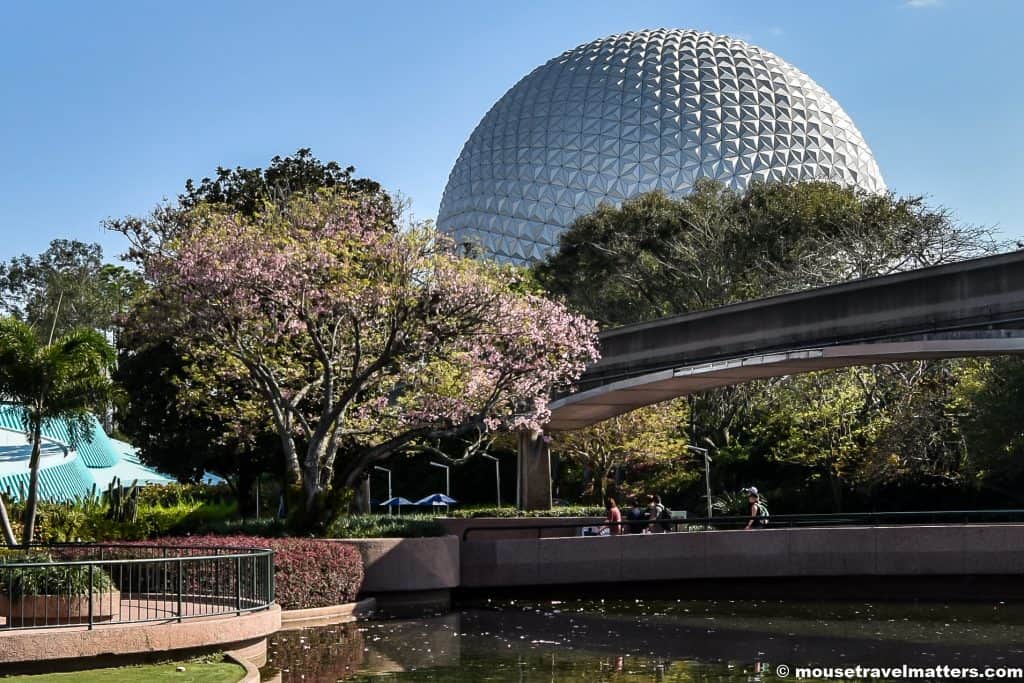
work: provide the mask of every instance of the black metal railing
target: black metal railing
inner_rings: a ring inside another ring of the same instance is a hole
[[[222,615],[241,614],[270,608],[275,599],[273,550],[255,548],[223,548],[121,544],[94,545],[69,544],[0,550],[0,629],[47,628],[81,625],[92,629],[98,625],[174,621]]]
[[[761,528],[826,527],[855,526],[893,526],[913,524],[952,524],[1017,523],[1024,522],[1024,509],[1005,510],[970,510],[810,514],[774,515],[755,524]],[[471,533],[479,535],[488,532],[497,536],[507,532],[536,532],[536,538],[543,538],[544,532],[577,530],[599,527],[611,530],[618,529],[621,534],[652,532],[672,532],[732,530],[745,528],[752,518],[748,516],[721,516],[712,518],[696,517],[650,520],[626,520],[618,523],[592,522],[557,524],[531,524],[500,526],[469,526],[463,530],[462,540],[467,542]]]

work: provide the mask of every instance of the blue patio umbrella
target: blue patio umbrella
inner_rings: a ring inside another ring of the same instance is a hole
[[[398,507],[399,515],[401,514],[401,506],[405,505],[406,506],[413,505],[412,501],[400,496],[396,496],[388,499],[378,505],[380,506],[389,508],[389,515],[392,507]]]
[[[406,506],[415,504],[413,502],[403,497],[397,496],[399,497],[393,497],[379,504],[381,507]]]
[[[456,504],[456,500],[442,493],[434,493],[436,494],[431,494],[413,503],[417,506],[446,506]]]

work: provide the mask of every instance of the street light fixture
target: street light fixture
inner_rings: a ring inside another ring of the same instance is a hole
[[[431,461],[430,460],[429,465],[444,469],[446,473],[446,484],[445,495],[450,497],[450,467],[444,464]],[[448,509],[448,505],[446,503],[446,513]]]
[[[387,479],[388,483],[387,488],[387,497],[389,501],[393,496],[392,491],[392,472],[390,469],[379,466],[374,466],[374,470],[385,472],[387,475]],[[392,506],[388,505],[388,511],[389,515],[393,514]]]
[[[446,473],[446,484],[445,495],[450,497],[450,467],[444,464],[432,461],[430,461],[429,465],[444,469]]]
[[[705,467],[706,492],[707,510],[706,516],[709,521],[712,516],[712,506],[710,480],[710,464],[712,460],[709,454],[709,449],[688,444],[687,443],[686,448],[691,451],[697,452],[703,455]]]
[[[491,460],[495,463],[496,484],[497,496],[497,507],[501,509],[501,496],[500,473],[500,465],[499,460],[497,457],[487,454],[481,454],[485,458]]]

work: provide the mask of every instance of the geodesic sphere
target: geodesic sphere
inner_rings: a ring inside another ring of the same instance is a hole
[[[664,29],[620,34],[579,46],[537,68],[512,87],[487,113],[466,142],[448,180],[439,211],[438,226],[460,243],[474,243],[494,259],[523,263],[542,257],[558,244],[558,237],[575,219],[605,202],[614,203],[656,189],[677,197],[688,192],[699,177],[714,178],[740,190],[753,180],[828,180],[881,192],[886,185],[866,141],[840,105],[808,76],[770,52],[729,37],[687,30]]]

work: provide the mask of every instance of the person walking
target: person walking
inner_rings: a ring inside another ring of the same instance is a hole
[[[628,533],[635,534],[643,533],[645,525],[645,521],[647,516],[645,512],[641,507],[637,498],[634,496],[630,498],[631,507],[627,515],[629,523],[627,525]]]
[[[765,503],[761,498],[757,487],[753,486],[742,490],[748,495],[749,513],[749,520],[745,528],[746,530],[761,529],[767,527],[769,514]]]
[[[622,517],[621,512],[614,499],[609,497],[606,502],[607,516],[607,526],[610,535],[617,535],[622,533]]]
[[[650,533],[657,533],[666,531],[659,522],[663,516],[664,508],[659,495],[652,495],[650,499],[647,518],[650,523],[648,527]]]

